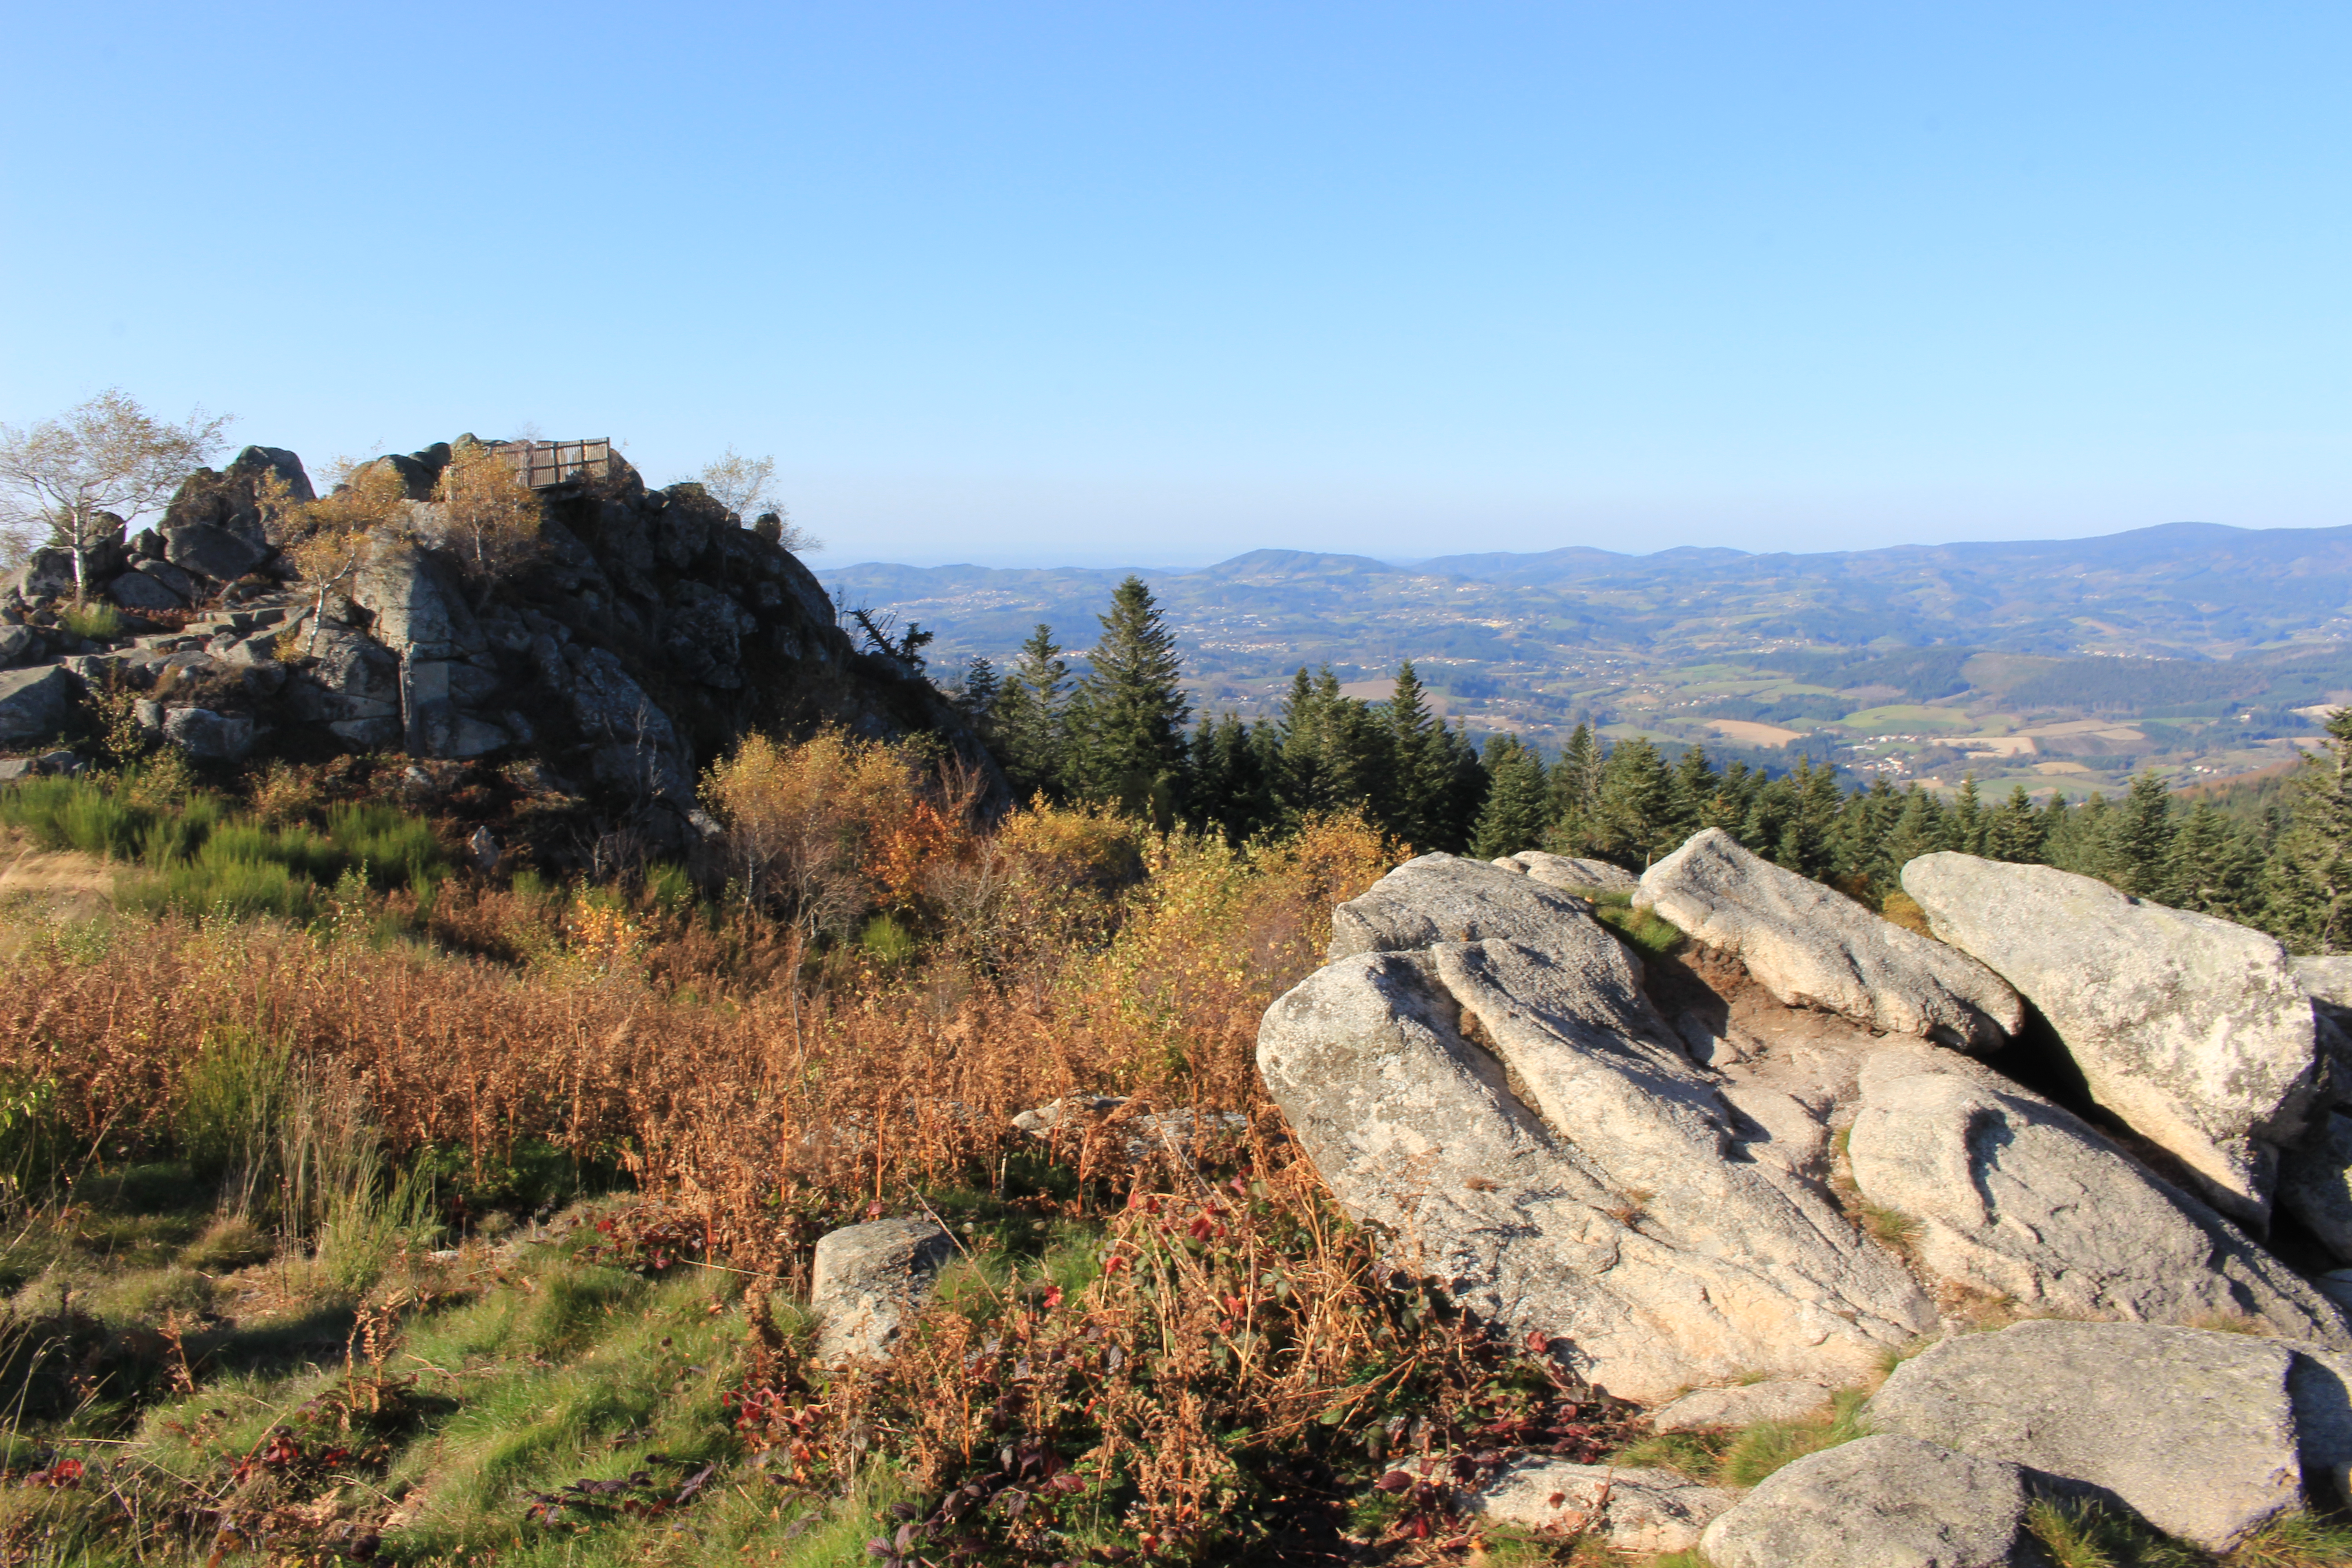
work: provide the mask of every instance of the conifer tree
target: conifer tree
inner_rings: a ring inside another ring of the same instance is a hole
[[[2168,786],[2162,776],[2149,770],[2134,778],[2114,830],[2114,879],[2123,892],[2156,899],[2164,884],[2175,831]]]
[[[2044,825],[2042,816],[2036,812],[2022,784],[2016,784],[2007,800],[1989,815],[1983,853],[1990,858],[2008,862],[2032,864],[2041,862]]]
[[[1672,775],[1654,745],[1644,737],[1638,736],[1612,745],[1602,769],[1596,837],[1601,853],[1631,868],[1643,869],[1681,842],[1673,835]]]
[[[2161,884],[2154,894],[2161,902],[2178,908],[2250,924],[2263,915],[2260,883],[2263,859],[2256,837],[2235,827],[2210,801],[2198,801],[2171,835]]]
[[[1191,807],[1194,824],[1204,831],[1218,831],[1234,847],[1275,825],[1278,816],[1262,749],[1234,714],[1227,711],[1213,722],[1204,719],[1192,740]]]
[[[2291,817],[2279,837],[2267,877],[2272,927],[2295,952],[2326,954],[2352,951],[2352,708],[2340,709],[2326,724],[2326,748],[2306,757],[2294,778]]]
[[[1428,848],[1453,853],[1462,853],[1469,845],[1474,827],[1489,791],[1489,776],[1477,751],[1467,740],[1464,721],[1457,719],[1453,726],[1442,731],[1443,770],[1447,781],[1442,798],[1442,814]]]
[[[1444,798],[1450,780],[1442,724],[1432,716],[1412,665],[1408,659],[1400,666],[1386,714],[1392,795],[1386,826],[1415,846],[1432,845],[1443,833]]]
[[[1901,870],[1911,859],[1943,849],[1947,831],[1943,811],[1935,795],[1914,780],[1902,794],[1901,807],[1887,836],[1883,854],[1884,862],[1890,868],[1890,887],[1898,886]]]
[[[1602,745],[1586,722],[1578,722],[1551,773],[1545,847],[1552,852],[1579,858],[1595,854],[1601,848],[1599,814],[1601,775],[1605,759]]]
[[[1709,818],[1720,813],[1724,804],[1720,797],[1721,778],[1710,763],[1704,749],[1696,745],[1687,748],[1673,767],[1670,795],[1672,819],[1667,826],[1678,843],[1704,826],[1716,826]]]
[[[1068,667],[1048,625],[1040,623],[1024,643],[1011,676],[1000,684],[994,704],[994,727],[1000,755],[1016,795],[1024,801],[1039,792],[1056,796],[1067,789],[1066,723],[1070,689]]]
[[[1166,825],[1181,810],[1188,742],[1185,726],[1191,706],[1180,685],[1181,665],[1173,637],[1144,581],[1131,574],[1114,590],[1110,611],[1097,617],[1103,634],[1089,656],[1090,670],[1080,683],[1084,727],[1075,758],[1083,793]]]
[[[1507,734],[1488,741],[1484,760],[1490,783],[1486,801],[1479,815],[1473,838],[1472,854],[1482,859],[1497,858],[1538,847],[1544,834],[1547,809],[1545,769],[1535,749]]]
[[[1947,816],[1947,848],[1967,854],[1979,856],[1984,855],[1988,825],[1972,771],[1965,773]]]

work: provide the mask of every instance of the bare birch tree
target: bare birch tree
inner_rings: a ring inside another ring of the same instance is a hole
[[[696,478],[709,495],[739,518],[755,520],[751,525],[789,552],[803,553],[822,549],[824,542],[791,521],[781,500],[771,491],[775,468],[773,457],[745,458],[730,447],[723,455],[705,467]]]
[[[217,448],[229,417],[205,418],[199,409],[178,426],[158,421],[119,388],[109,388],[58,417],[22,428],[0,424],[0,523],[20,548],[29,548],[44,528],[50,542],[73,552],[77,603],[85,599],[88,562],[112,527],[108,514],[131,521],[163,505],[182,481]]]

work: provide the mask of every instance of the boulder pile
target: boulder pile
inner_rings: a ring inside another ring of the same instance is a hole
[[[1381,1228],[1393,1265],[1427,1278],[1518,1343],[1532,1337],[1596,1387],[1651,1407],[1662,1431],[1823,1419],[1833,1390],[1868,1388],[1907,1355],[1862,1413],[1868,1436],[1793,1463],[1744,1497],[1650,1473],[1624,1476],[1621,1544],[1698,1542],[1716,1565],[2035,1562],[2022,1522],[2033,1498],[2094,1498],[2202,1546],[2223,1550],[2292,1508],[2336,1505],[2352,1448],[2352,1324],[2329,1292],[2264,1246],[2275,1203],[2352,1264],[2352,1087],[2336,1011],[2352,989],[2327,965],[2299,967],[2261,933],[2126,898],[2087,878],[1945,853],[1913,861],[1902,877],[1937,937],[1920,936],[1709,831],[1648,868],[1632,898],[1685,935],[1667,956],[1644,956],[1597,917],[1592,900],[1622,889],[1551,856],[1489,864],[1424,855],[1336,911],[1328,962],[1265,1014],[1257,1061],[1301,1146],[1350,1214]],[[1593,1524],[1616,1493],[1587,1477],[1528,1475],[1496,1484],[1479,1507],[1522,1522]]]

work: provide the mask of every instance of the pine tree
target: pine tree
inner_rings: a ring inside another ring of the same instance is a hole
[[[1204,720],[1192,739],[1191,808],[1194,824],[1203,831],[1217,831],[1235,847],[1275,825],[1277,814],[1261,748],[1235,715],[1228,711],[1213,721]]]
[[[1720,778],[1701,746],[1689,746],[1674,765],[1670,793],[1671,833],[1678,843],[1703,826],[1714,825],[1709,818],[1721,811]]]
[[[1464,721],[1457,719],[1452,727],[1441,731],[1443,751],[1442,768],[1447,781],[1442,798],[1442,815],[1428,848],[1454,853],[1466,850],[1476,821],[1489,793],[1489,777],[1476,748],[1467,740]]]
[[[2162,882],[2154,896],[2173,907],[2249,924],[2262,914],[2260,890],[2263,858],[2257,837],[2235,826],[2209,801],[2198,801],[2172,835]]]
[[[2175,831],[2168,786],[2163,777],[2150,770],[2134,778],[2116,827],[2114,880],[2124,892],[2141,897],[2157,898],[2164,884]]]
[[[1415,846],[1431,845],[1441,834],[1449,777],[1442,724],[1432,716],[1412,663],[1402,662],[1386,713],[1391,779],[1387,826]]]
[[[1835,876],[1835,829],[1843,801],[1832,763],[1813,766],[1810,758],[1801,756],[1793,783],[1794,807],[1776,846],[1775,859],[1785,868],[1825,883]]]
[[[2280,832],[2267,878],[2272,928],[2297,952],[2336,953],[2352,951],[2352,708],[2341,709],[2327,721],[2326,748],[2306,757],[2294,778],[2288,825]]]
[[[1002,684],[992,661],[982,655],[975,655],[970,660],[951,696],[952,704],[964,718],[985,734],[993,728],[994,712]]]
[[[1910,860],[1943,849],[1947,832],[1942,807],[1933,794],[1915,781],[1903,792],[1901,808],[1887,836],[1883,852],[1884,862],[1891,868],[1890,882],[1898,887],[1901,872]]]
[[[1984,855],[1989,826],[1972,771],[1965,774],[1947,817],[1948,849],[1976,856]]]
[[[1600,847],[1599,807],[1604,755],[1603,747],[1588,724],[1579,722],[1551,772],[1545,847],[1556,853],[1580,858],[1596,853]]]
[[[1613,745],[1602,768],[1597,839],[1601,853],[1632,868],[1643,869],[1680,842],[1674,835],[1672,777],[1656,748],[1644,737],[1634,737]]]
[[[1493,859],[1538,847],[1543,836],[1547,808],[1545,771],[1538,753],[1515,737],[1505,735],[1489,740],[1484,761],[1490,782],[1486,801],[1478,816],[1471,851],[1477,858]]]
[[[1089,656],[1090,669],[1080,684],[1086,729],[1076,760],[1084,794],[1166,826],[1181,809],[1188,746],[1185,727],[1190,707],[1180,684],[1181,664],[1173,637],[1144,581],[1131,574],[1114,590],[1110,611],[1097,617],[1103,635]]]
[[[1983,852],[1989,858],[2013,863],[2033,864],[2041,862],[2044,823],[2021,784],[2014,784],[2008,799],[1989,815]]]
[[[1001,757],[1015,794],[1024,801],[1040,792],[1056,796],[1067,789],[1066,712],[1070,693],[1068,667],[1048,625],[1040,623],[1022,646],[1011,677],[1001,683],[994,702],[994,727]]]

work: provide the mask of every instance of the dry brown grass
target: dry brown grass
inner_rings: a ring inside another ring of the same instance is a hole
[[[1136,829],[1088,813],[1022,813],[991,834],[942,826],[931,848],[892,869],[904,845],[883,834],[857,869],[875,900],[925,932],[927,957],[910,965],[876,961],[850,942],[810,957],[790,930],[740,909],[722,920],[588,889],[542,897],[482,889],[444,894],[426,924],[433,934],[486,957],[370,943],[365,921],[335,932],[168,918],[120,930],[100,952],[85,940],[32,940],[0,959],[0,1080],[48,1084],[73,1136],[167,1144],[181,1079],[210,1034],[236,1028],[362,1083],[394,1153],[429,1144],[494,1157],[531,1138],[626,1168],[646,1192],[688,1204],[718,1247],[753,1267],[783,1266],[801,1237],[785,1216],[984,1173],[1007,1152],[1009,1116],[1067,1093],[1108,1092],[1222,1111],[1261,1108],[1251,1057],[1259,1013],[1318,962],[1332,903],[1375,880],[1397,851],[1358,822],[1320,823],[1282,847],[1243,853],[1183,835],[1143,843]],[[1111,864],[1132,854],[1132,880]]]

